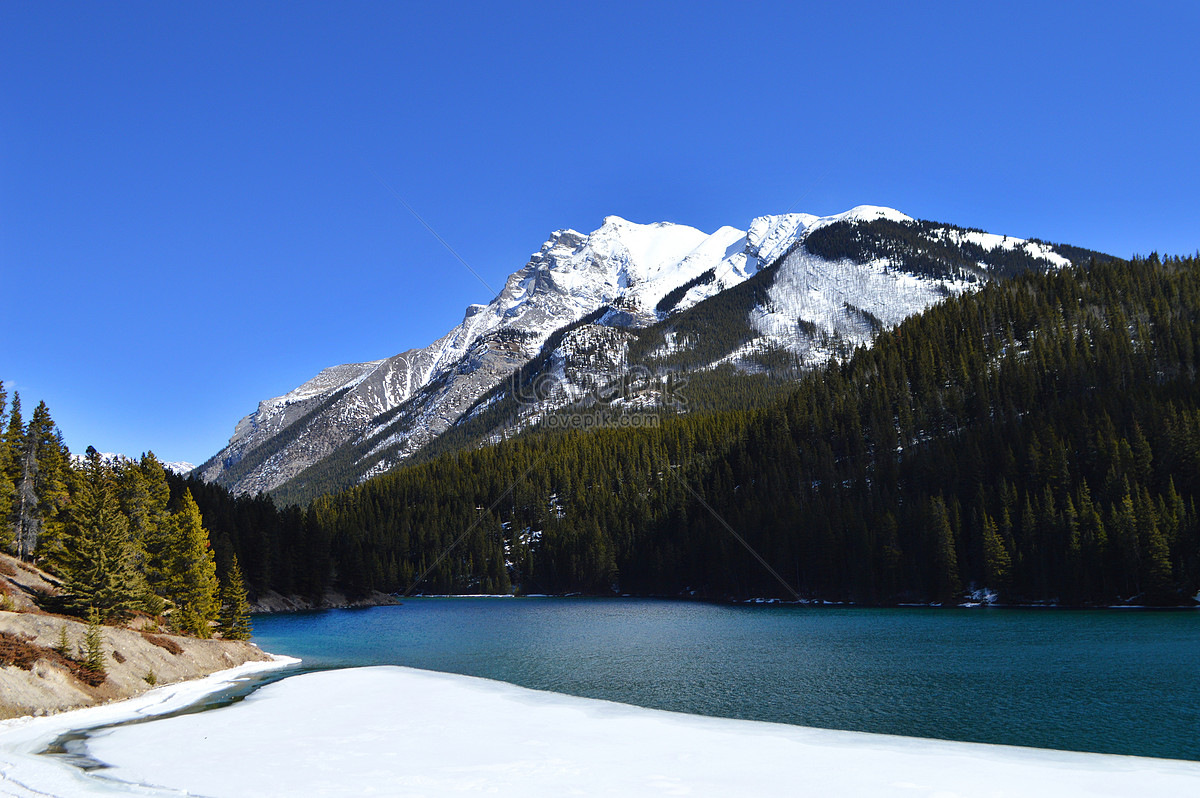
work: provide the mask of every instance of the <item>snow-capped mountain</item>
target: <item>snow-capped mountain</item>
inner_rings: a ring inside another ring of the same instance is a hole
[[[744,230],[725,226],[710,234],[674,223],[637,224],[612,215],[590,235],[566,229],[555,232],[489,303],[468,306],[462,322],[432,344],[379,361],[332,366],[287,394],[266,400],[238,423],[228,445],[196,472],[237,492],[267,491],[333,471],[359,480],[393,467],[460,422],[512,394],[505,379],[519,370],[551,378],[557,390],[533,403],[526,401],[504,428],[517,429],[628,370],[632,343],[642,340],[640,360],[659,364],[698,348],[699,339],[729,338],[730,345],[687,363],[690,369],[727,363],[753,371],[756,357],[767,350],[786,350],[806,365],[815,365],[941,299],[964,290],[995,273],[997,253],[1048,269],[1069,262],[1048,245],[920,222],[891,209],[863,206],[830,218],[799,214],[758,217]],[[726,317],[705,310],[720,305],[748,332],[730,337]],[[697,332],[696,320],[707,316],[712,333]]]
[[[351,438],[368,437],[396,426],[389,413],[404,405],[411,422],[379,443],[385,448],[403,439],[401,458],[443,431],[488,390],[537,353],[551,333],[602,307],[620,308],[618,322],[640,327],[658,320],[656,305],[672,290],[712,270],[713,280],[693,287],[675,306],[682,309],[741,281],[790,244],[801,215],[756,219],[748,233],[725,227],[710,235],[688,226],[666,223],[641,225],[611,215],[589,236],[568,229],[555,232],[523,268],[511,275],[499,295],[488,304],[468,307],[461,323],[434,343],[384,360],[331,367],[287,394],[260,402],[257,411],[239,421],[227,447],[199,468],[203,478],[245,493],[273,489],[325,458]]]
[[[666,390],[662,374],[685,371],[694,381],[700,373],[725,364],[744,372],[778,372],[780,362],[788,373],[815,367],[871,341],[877,333],[945,298],[967,291],[997,276],[1008,276],[1028,268],[1051,269],[1071,263],[1051,245],[915,220],[890,208],[863,206],[827,218],[795,213],[773,229],[787,231],[770,250],[769,266],[761,268],[736,291],[711,291],[687,313],[671,312],[654,325],[636,330],[605,327],[606,318],[570,328],[513,382],[499,385],[463,417],[466,422],[486,416],[496,406],[504,409],[483,425],[489,432],[475,435],[480,442],[495,442],[573,405],[576,409],[596,408],[598,402],[619,411],[669,407],[678,410],[687,405],[687,391]],[[680,308],[692,305],[690,290]]]

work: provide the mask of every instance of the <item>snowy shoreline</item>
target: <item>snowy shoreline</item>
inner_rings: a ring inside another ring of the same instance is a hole
[[[702,794],[707,795],[977,795],[1004,796],[1123,795],[1190,796],[1200,794],[1200,762],[1082,753],[879,735],[681,714],[527,689],[489,680],[390,665],[299,674],[259,688],[241,702],[224,708],[111,728],[89,737],[88,753],[112,767],[90,775],[35,753],[65,731],[177,710],[245,675],[264,669],[257,664],[113,705],[0,726],[0,794],[68,796],[117,793],[283,796],[452,795],[480,792],[513,796]]]
[[[0,721],[0,795],[22,798],[29,796],[68,796],[100,794],[100,782],[71,765],[39,754],[64,734],[102,725],[158,716],[186,708],[208,695],[229,687],[245,677],[298,664],[298,659],[270,654],[270,661],[253,661],[197,679],[170,684],[120,701],[38,717],[28,716]],[[155,794],[154,790],[139,790],[143,794]],[[110,787],[103,794],[113,794]]]

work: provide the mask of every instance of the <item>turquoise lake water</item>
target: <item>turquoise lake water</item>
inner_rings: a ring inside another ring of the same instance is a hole
[[[537,598],[409,599],[401,606],[254,617],[255,641],[266,650],[303,658],[307,669],[394,664],[496,679],[527,687],[682,712],[870,732],[1074,750],[1200,760],[1200,612],[1014,610],[980,609],[877,609],[726,605],[635,599]]]

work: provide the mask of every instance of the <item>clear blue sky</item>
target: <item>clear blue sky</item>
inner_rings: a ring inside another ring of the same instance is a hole
[[[0,294],[4,299],[0,377],[30,407],[44,398],[71,446],[200,462],[217,451],[257,400],[286,392],[328,365],[381,358],[430,342],[461,320],[464,307],[492,295],[423,228],[375,175],[413,206],[495,289],[557,228],[595,229],[609,213],[643,222],[671,220],[710,230],[790,209],[828,215],[865,202],[1000,233],[1066,242],[1119,254],[1196,251],[1200,244],[1200,72],[1196,59],[1197,3],[1005,3],[696,3],[57,3],[8,0],[0,5]]]

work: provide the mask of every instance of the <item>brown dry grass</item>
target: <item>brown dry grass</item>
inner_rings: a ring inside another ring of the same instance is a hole
[[[175,641],[169,638],[142,632],[142,636],[146,641],[151,643],[166,650],[173,655],[178,655],[183,653],[183,648]]]
[[[40,658],[66,668],[80,681],[94,687],[105,682],[105,675],[88,669],[81,663],[54,649],[33,643],[24,636],[20,636],[7,632],[0,631],[0,665],[11,665],[29,671]]]

